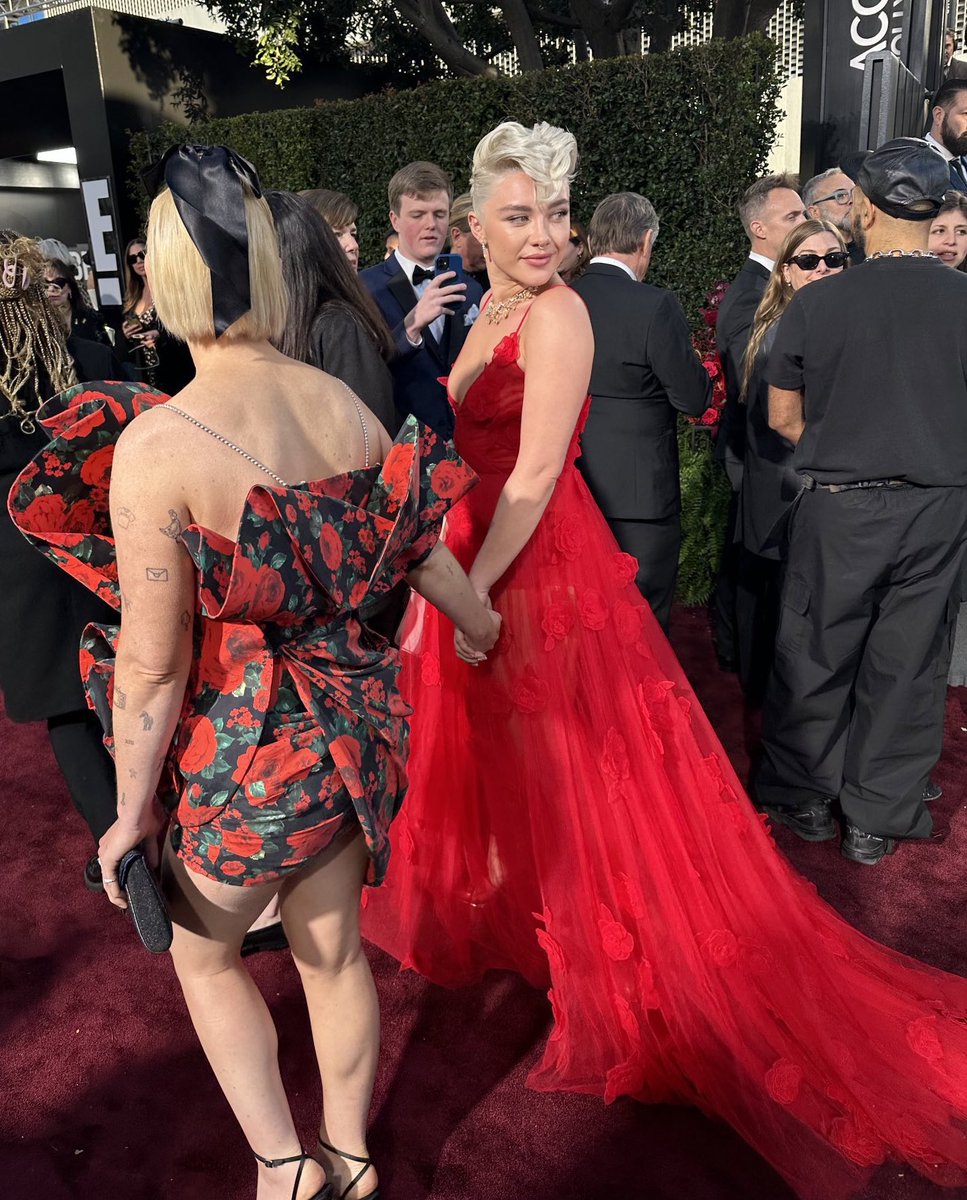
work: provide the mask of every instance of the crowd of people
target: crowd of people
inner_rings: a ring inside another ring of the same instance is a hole
[[[256,1159],[258,1200],[377,1200],[380,1187],[365,1135],[378,1051],[379,1011],[359,932],[438,983],[468,983],[493,968],[514,970],[548,992],[554,1024],[532,1087],[697,1104],[732,1124],[805,1197],[845,1196],[875,1163],[899,1158],[946,1186],[966,1183],[967,984],[879,947],[849,928],[786,864],[760,820],[762,811],[808,841],[839,840],[844,858],[873,867],[904,840],[936,837],[929,810],[967,548],[967,280],[967,80],[948,78],[935,98],[929,134],[852,156],[805,184],[779,174],[753,181],[738,207],[750,254],[719,307],[716,335],[729,394],[716,452],[735,490],[714,607],[718,658],[762,709],[763,749],[749,802],[666,639],[681,539],[676,418],[705,412],[712,390],[675,293],[646,283],[661,216],[633,191],[602,197],[584,230],[569,208],[578,148],[566,130],[504,122],[479,141],[464,197],[436,163],[410,162],[389,179],[386,258],[361,270],[356,204],[340,191],[262,191],[254,166],[224,147],[174,146],[152,172],[148,234],[128,242],[122,325],[112,338],[62,251],[2,230],[0,465],[11,508],[0,527],[7,590],[0,681],[12,720],[47,719],[56,758],[98,847],[84,880],[128,908],[121,863],[140,846],[157,869],[173,926],[172,960],[203,1049]],[[318,1146],[302,1150],[278,1069],[276,1027],[241,958],[250,949],[289,944],[306,995],[323,1093]]]

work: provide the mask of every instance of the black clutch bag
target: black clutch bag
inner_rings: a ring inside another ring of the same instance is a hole
[[[166,952],[170,947],[172,940],[172,925],[161,890],[145,859],[142,851],[135,849],[125,853],[118,866],[118,884],[125,894],[128,902],[128,911],[142,944],[151,952],[157,954]]]

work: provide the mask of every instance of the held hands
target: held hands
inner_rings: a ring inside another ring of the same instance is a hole
[[[128,851],[142,846],[149,865],[153,868],[157,867],[159,857],[157,839],[162,826],[162,818],[156,803],[139,819],[118,818],[99,840],[98,854],[105,894],[112,904],[122,910],[127,909],[127,901],[118,881],[118,867],[121,860]]]
[[[493,609],[488,593],[477,593],[486,610],[486,619],[481,623],[481,627],[470,632],[459,628],[455,630],[454,641],[455,649],[458,657],[471,665],[476,665],[486,660],[486,652],[495,645],[499,637],[501,625],[501,616]]]
[[[431,325],[440,315],[451,315],[466,297],[466,282],[449,284],[445,281],[456,278],[456,272],[449,271],[436,276],[428,284],[414,307],[405,318],[405,329],[410,339],[414,340],[421,336],[424,329]]]

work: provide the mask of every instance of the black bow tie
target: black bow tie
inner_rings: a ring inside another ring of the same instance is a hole
[[[414,287],[423,282],[432,280],[435,276],[433,269],[426,269],[416,265],[413,272],[412,283]]]

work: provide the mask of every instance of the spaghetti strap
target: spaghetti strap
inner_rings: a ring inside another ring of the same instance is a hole
[[[531,303],[525,311],[517,325],[512,332],[518,334],[532,309],[538,295]],[[563,287],[565,288],[570,285],[562,283],[545,289],[546,290],[539,295],[543,295],[550,291]]]
[[[340,380],[353,403],[356,409],[361,424],[364,444],[364,469],[368,468],[371,464],[369,434],[361,402],[354,392],[344,381]]]
[[[266,473],[282,487],[288,487],[286,481],[255,457],[228,439],[200,421],[175,406],[169,401],[161,407],[180,416],[193,425],[212,436],[215,440],[233,450],[246,460]]]

